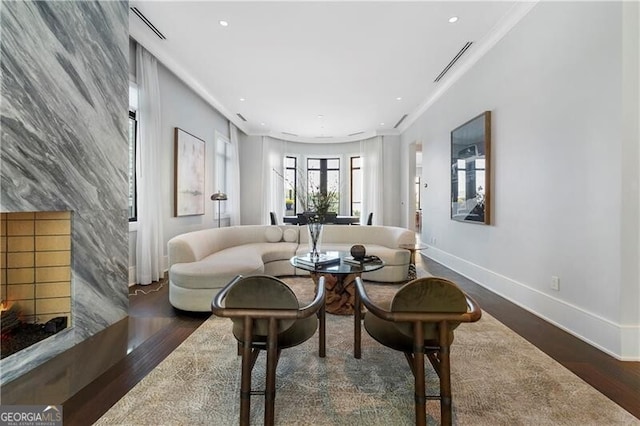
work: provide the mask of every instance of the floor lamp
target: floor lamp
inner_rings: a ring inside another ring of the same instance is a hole
[[[219,190],[219,191],[215,193],[211,196],[211,200],[219,202],[218,203],[218,228],[220,228],[221,224],[220,206],[220,202],[226,200],[227,200],[227,195]]]

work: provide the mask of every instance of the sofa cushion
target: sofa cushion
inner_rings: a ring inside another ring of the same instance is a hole
[[[276,226],[270,226],[266,228],[265,233],[266,240],[271,243],[273,243],[281,241],[283,235],[283,231],[280,227]]]
[[[298,245],[297,243],[280,242],[278,243],[256,243],[243,245],[246,249],[256,253],[259,259],[260,257],[264,263],[266,263],[281,260],[287,260],[294,256]]]
[[[252,275],[264,272],[264,266],[260,254],[255,251],[250,245],[243,245],[222,250],[206,257],[199,262],[181,263],[172,265],[170,270],[171,280],[173,284],[181,287],[198,289],[201,288],[221,288],[229,281],[238,274],[247,275]]]
[[[298,230],[293,228],[289,228],[284,230],[283,235],[284,242],[297,243],[298,239]]]

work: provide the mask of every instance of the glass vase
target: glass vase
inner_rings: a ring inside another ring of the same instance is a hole
[[[309,239],[309,243],[310,257],[313,259],[318,259],[320,254],[320,249],[321,237],[323,228],[323,224],[318,222],[308,223]]]

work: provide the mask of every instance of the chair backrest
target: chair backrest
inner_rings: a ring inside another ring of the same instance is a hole
[[[336,222],[337,214],[336,212],[327,212],[324,216],[324,223],[328,223],[328,224]]]
[[[225,307],[232,308],[240,308],[256,310],[265,309],[299,309],[299,303],[297,298],[291,289],[282,281],[274,277],[263,275],[252,276],[244,277],[230,289],[225,299]],[[268,319],[258,319],[254,321],[253,332],[254,335],[265,336],[268,334]],[[278,334],[292,326],[295,320],[278,320]],[[244,326],[244,322],[243,318],[231,318],[234,324],[234,328],[242,329]]]
[[[373,212],[370,212],[367,219],[366,225],[372,225]]]
[[[275,213],[274,212],[270,212],[270,217],[271,225],[278,225],[278,221]]]
[[[391,305],[391,312],[420,312],[443,313],[463,313],[467,311],[467,304],[464,292],[454,283],[446,279],[434,277],[427,277],[414,280],[404,285],[394,296]],[[423,323],[425,340],[438,339],[438,332],[437,323]],[[395,327],[402,333],[410,337],[413,337],[413,324],[404,322],[394,322]],[[451,332],[457,327],[459,323],[449,322]]]
[[[297,213],[298,225],[306,225],[308,222],[308,218],[309,218],[311,214],[310,212],[306,212],[304,213]]]

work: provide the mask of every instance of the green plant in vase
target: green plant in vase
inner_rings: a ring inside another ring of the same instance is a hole
[[[335,191],[328,190],[324,192],[318,189],[315,189],[309,193],[309,210],[316,214],[310,218],[310,221],[324,223],[329,212],[337,212],[339,197],[337,192]]]

